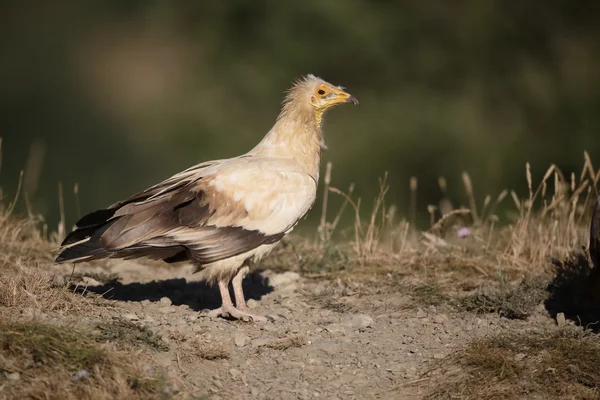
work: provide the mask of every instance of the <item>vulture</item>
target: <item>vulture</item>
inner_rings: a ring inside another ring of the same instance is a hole
[[[274,125],[259,143],[247,153],[237,157],[200,163],[122,201],[83,216],[61,244],[60,253],[56,259],[57,263],[76,263],[105,258],[117,258],[128,259],[142,257],[161,259],[168,263],[190,260],[195,266],[195,272],[202,271],[209,284],[218,284],[222,302],[221,307],[207,313],[210,317],[225,316],[236,319],[266,321],[264,316],[250,314],[247,307],[241,283],[252,265],[268,254],[283,237],[288,234],[313,205],[317,191],[321,155],[325,147],[322,129],[323,114],[330,108],[339,104],[350,103],[357,105],[358,101],[341,87],[332,85],[313,75],[307,75],[296,82],[287,93]],[[229,283],[232,283],[235,306],[229,294]]]

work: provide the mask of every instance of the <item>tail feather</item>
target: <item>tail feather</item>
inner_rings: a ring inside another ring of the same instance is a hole
[[[108,209],[101,209],[87,214],[81,218],[77,221],[76,226],[81,229],[93,227],[97,227],[107,222],[114,215],[117,210],[118,209],[110,208]]]
[[[144,236],[131,238],[125,246],[111,245],[115,239],[127,234],[128,230],[113,225],[118,222],[124,224],[136,214],[140,220],[133,225],[140,226],[163,211],[160,205],[164,203],[169,206],[173,192],[190,182],[188,174],[180,181],[169,179],[144,191],[136,194],[105,209],[100,209],[85,215],[77,221],[75,230],[67,235],[61,245],[61,251],[56,259],[57,263],[70,261],[75,262],[87,261],[107,257],[136,258],[145,256],[151,258],[158,259],[179,260],[183,258],[179,253],[185,253],[187,248],[176,243],[164,243],[148,242]],[[148,215],[142,214],[145,208],[141,206],[131,208],[130,212],[122,213],[115,217],[115,214],[125,206],[132,204],[141,205],[150,198],[160,194],[163,202],[148,204],[146,208],[158,206]],[[113,236],[103,238],[102,236],[111,226],[115,227]],[[191,196],[188,192],[184,191],[185,196]]]
[[[78,244],[72,247],[68,247],[63,249],[54,262],[60,263],[69,261],[72,262],[78,262],[107,257],[112,253],[102,248],[99,241],[94,241],[88,240],[88,241]]]
[[[188,249],[183,246],[174,244],[150,242],[143,242],[120,249],[108,249],[101,243],[101,237],[107,230],[122,218],[119,217],[109,220],[115,213],[111,210],[100,210],[83,217],[79,222],[83,221],[82,226],[67,235],[61,245],[62,249],[55,262],[59,263],[70,262],[74,263],[110,257],[129,259],[144,257],[152,259],[163,259],[167,262],[177,262],[187,259]]]
[[[100,210],[89,214],[80,219],[77,224],[78,228],[67,235],[61,244],[62,249],[55,262],[59,263],[68,261],[75,262],[84,261],[111,256],[111,251],[104,249],[100,242],[101,235],[117,220],[107,221],[114,214],[114,210]],[[85,222],[80,225],[81,221]]]
[[[98,228],[98,226],[95,226],[87,228],[80,228],[73,231],[68,234],[60,245],[64,247],[72,245],[85,239],[91,237]]]

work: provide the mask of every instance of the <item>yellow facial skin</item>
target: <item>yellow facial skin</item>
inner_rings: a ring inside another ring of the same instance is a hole
[[[340,88],[329,84],[320,84],[315,90],[311,97],[311,105],[317,110],[322,111],[339,104],[348,103],[359,104],[358,100],[354,97]]]

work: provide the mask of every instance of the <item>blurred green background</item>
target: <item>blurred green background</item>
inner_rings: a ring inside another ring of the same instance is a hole
[[[200,161],[238,155],[250,149],[268,131],[277,115],[283,94],[294,79],[309,72],[344,87],[361,101],[360,107],[342,106],[329,113],[324,126],[328,149],[323,162],[333,161],[333,185],[345,189],[352,181],[367,207],[377,192],[377,178],[388,170],[391,187],[388,203],[397,203],[399,214],[407,215],[410,176],[418,177],[418,214],[426,222],[426,207],[439,201],[438,175],[446,176],[454,205],[466,203],[460,172],[469,171],[479,200],[506,187],[525,192],[524,165],[529,160],[535,178],[540,178],[552,162],[569,172],[581,170],[584,149],[600,164],[600,1],[371,1],[361,0],[249,1],[66,1],[3,1],[0,7],[0,132],[3,155],[0,178],[5,200],[14,197],[20,170],[25,169],[24,186],[34,210],[46,216],[53,230],[58,218],[58,181],[63,183],[67,222],[72,225],[78,213],[104,207]],[[320,208],[313,209],[307,227],[315,227]],[[79,184],[79,207],[72,191]]]

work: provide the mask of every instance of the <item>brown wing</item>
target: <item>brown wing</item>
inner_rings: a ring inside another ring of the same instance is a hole
[[[173,262],[191,258],[202,264],[206,264],[247,252],[263,244],[269,244],[279,241],[285,233],[265,234],[255,229],[247,229],[236,225],[217,226],[210,221],[218,207],[227,213],[229,222],[244,217],[247,213],[243,207],[232,207],[232,203],[226,199],[215,200],[215,194],[205,182],[211,179],[199,173],[200,169],[196,167],[135,195],[106,209],[93,212],[80,219],[76,224],[77,228],[66,237],[62,244],[63,249],[57,258],[57,262],[77,262],[109,257],[129,258],[146,257]],[[201,168],[209,167],[213,164],[202,164]]]

